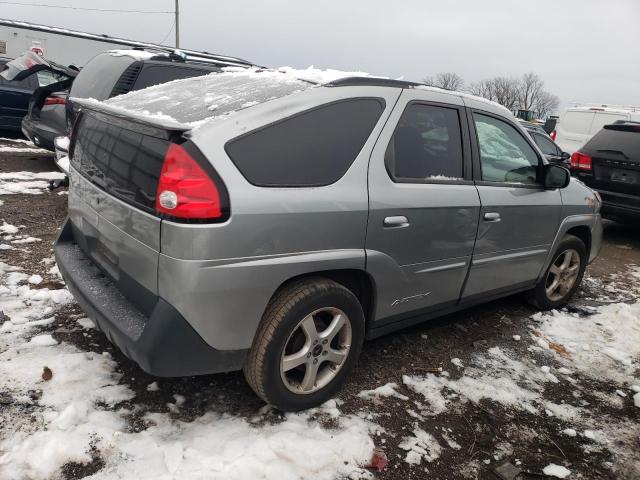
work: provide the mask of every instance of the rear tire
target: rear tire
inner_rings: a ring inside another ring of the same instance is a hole
[[[530,293],[530,303],[541,310],[547,310],[559,308],[565,305],[575,293],[580,286],[587,264],[588,256],[586,247],[582,240],[575,236],[568,234],[561,241],[553,256],[553,260],[536,286]]]
[[[326,278],[313,278],[297,281],[285,287],[274,296],[267,307],[257,331],[244,368],[245,378],[255,393],[265,401],[284,411],[298,411],[319,405],[332,398],[356,363],[364,338],[365,323],[362,307],[353,293],[342,285]]]

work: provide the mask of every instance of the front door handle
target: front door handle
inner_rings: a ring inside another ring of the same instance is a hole
[[[383,219],[385,220],[383,222],[384,227],[393,228],[402,228],[410,226],[407,216],[390,216]]]
[[[483,217],[485,221],[490,222],[498,222],[501,220],[501,216],[499,213],[495,212],[486,212]]]

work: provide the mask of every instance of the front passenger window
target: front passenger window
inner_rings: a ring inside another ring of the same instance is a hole
[[[482,180],[494,182],[504,182],[530,184],[536,183],[539,160],[537,154],[515,127],[501,120],[483,114],[474,114],[474,118],[479,145],[482,174]]]

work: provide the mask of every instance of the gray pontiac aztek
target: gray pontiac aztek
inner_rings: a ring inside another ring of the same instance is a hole
[[[524,291],[537,308],[549,309],[563,306],[579,288],[586,266],[599,253],[602,233],[599,197],[561,166],[550,164],[507,109],[483,99],[408,82],[355,76],[319,84],[279,71],[244,69],[167,83],[102,102],[73,99],[82,109],[73,129],[70,150],[69,215],[55,246],[56,260],[70,291],[107,337],[144,370],[157,376],[180,376],[244,370],[247,381],[261,398],[283,410],[295,411],[317,405],[332,397],[355,365],[364,340],[499,297]]]

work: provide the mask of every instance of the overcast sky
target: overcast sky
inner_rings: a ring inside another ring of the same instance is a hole
[[[456,71],[468,83],[494,75],[516,76],[529,71],[537,72],[544,80],[548,90],[559,96],[564,104],[573,101],[640,105],[640,0],[415,0],[391,2],[382,0],[353,1],[255,0],[181,0],[180,42],[182,47],[239,56],[267,66],[319,67],[366,71],[377,75],[414,80],[442,71]],[[160,43],[173,24],[173,16],[160,14],[104,13],[6,5],[0,5],[0,17]],[[43,3],[86,7],[155,10],[173,10],[174,0],[143,1],[139,0],[49,0]],[[172,44],[174,37],[172,31],[165,43]]]

